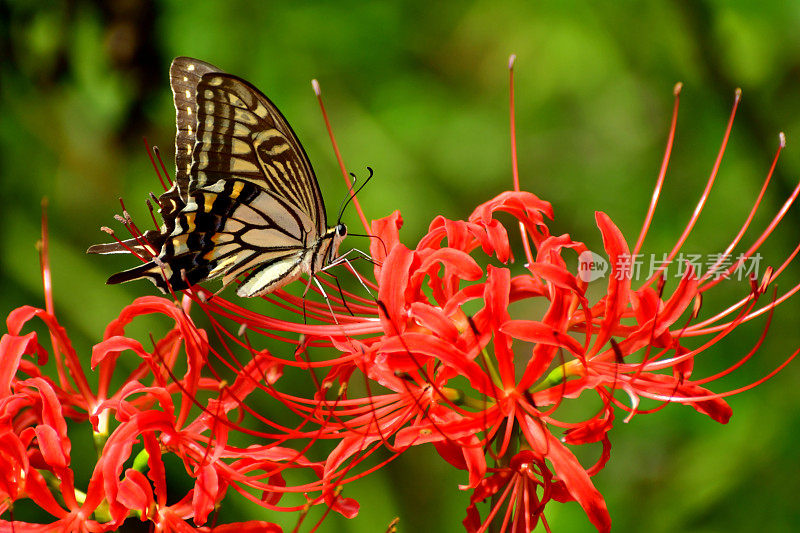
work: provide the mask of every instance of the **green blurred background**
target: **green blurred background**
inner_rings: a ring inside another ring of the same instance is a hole
[[[105,239],[98,226],[111,225],[121,195],[135,218],[146,225],[145,194],[160,191],[140,138],[161,146],[171,170],[174,116],[166,71],[177,54],[202,58],[255,83],[279,105],[301,138],[316,169],[331,215],[345,193],[309,81],[318,77],[347,166],[361,175],[369,164],[377,176],[359,196],[369,218],[400,210],[405,220],[403,239],[412,245],[435,215],[465,218],[474,206],[511,187],[506,63],[509,53],[517,53],[517,113],[522,186],[554,204],[553,233],[567,232],[596,249],[602,245],[594,222],[594,210],[606,211],[634,243],[659,168],[671,112],[673,83],[685,82],[676,145],[663,197],[645,251],[660,253],[670,249],[690,215],[714,160],[737,86],[745,94],[716,187],[686,251],[722,251],[745,218],[770,163],[781,130],[789,141],[754,228],[762,228],[797,182],[800,157],[793,140],[800,135],[800,2],[607,2],[448,1],[364,2],[92,2],[77,0],[68,2],[0,2],[0,315],[22,304],[43,305],[35,244],[40,232],[40,200],[48,196],[56,309],[79,351],[87,358],[106,325],[132,297],[155,292],[146,282],[107,287],[103,280],[131,260],[83,255],[88,245]],[[761,387],[730,399],[735,415],[724,427],[686,407],[674,406],[614,428],[611,463],[594,481],[607,500],[615,531],[789,531],[800,522],[800,390],[800,362]],[[321,528],[326,531],[381,532],[394,516],[401,516],[400,531],[459,531],[468,497],[455,486],[467,478],[421,448],[346,492],[362,501],[362,515],[352,522],[334,517]],[[726,390],[750,383],[769,372],[799,345],[800,298],[780,307],[760,355],[713,390]],[[747,352],[764,325],[760,320],[698,359],[697,376],[723,369]],[[766,262],[778,265],[800,240],[800,218],[795,207],[762,251]],[[554,531],[588,531],[592,529],[577,504],[553,505],[546,513]],[[705,300],[704,317],[745,293],[741,287],[723,287]],[[778,284],[785,291],[798,280],[798,266],[791,266]],[[276,519],[250,508],[246,517]],[[596,450],[583,458],[590,465]]]

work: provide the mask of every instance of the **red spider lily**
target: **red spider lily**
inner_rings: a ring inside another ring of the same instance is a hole
[[[55,517],[55,521],[35,524],[2,521],[3,527],[19,531],[114,531],[131,515],[153,522],[156,532],[191,529],[184,520],[191,519],[198,525],[207,524],[210,513],[224,497],[228,485],[237,478],[237,459],[243,471],[272,470],[287,459],[271,450],[269,454],[248,450],[235,455],[225,444],[225,428],[209,428],[205,413],[191,413],[203,390],[220,391],[220,382],[201,377],[208,345],[203,332],[194,325],[185,310],[162,298],[141,298],[128,307],[108,327],[105,340],[94,347],[92,361],[99,378],[96,390],[91,387],[75,349],[53,312],[49,267],[47,261],[47,231],[44,223],[42,254],[46,310],[26,306],[13,311],[6,320],[9,333],[0,338],[0,353],[3,360],[0,391],[0,462],[3,466],[0,510],[13,510],[14,501],[29,497],[42,511]],[[67,431],[68,423],[81,424],[92,431],[98,450],[97,461],[84,493],[76,486],[71,459],[71,440]],[[145,314],[162,314],[174,320],[175,326],[147,352],[137,341],[124,336],[124,327],[135,317]],[[177,504],[167,505],[167,488],[163,458],[169,452],[181,457],[196,484]],[[37,332],[22,334],[22,329],[35,317],[43,321],[53,344],[50,352],[40,343]],[[131,350],[143,361],[136,370],[122,374],[116,367],[120,352]],[[281,531],[276,525],[261,521],[232,524],[239,531]],[[126,468],[135,447],[142,448],[143,465]],[[51,354],[55,358],[56,376],[52,379],[41,372]],[[172,371],[180,354],[185,354],[186,372],[179,378]],[[221,402],[214,406],[219,417],[231,410]],[[200,528],[209,531],[225,531],[226,526]],[[152,387],[141,384],[150,378]]]
[[[799,285],[758,308],[761,296],[799,250],[795,249],[777,270],[768,269],[760,285],[753,279],[744,298],[723,313],[695,324],[701,296],[755,253],[800,192],[797,188],[769,226],[739,260],[723,269],[720,262],[701,278],[688,265],[677,287],[668,295],[658,273],[637,288],[632,287],[631,266],[622,259],[632,256],[627,241],[605,213],[596,214],[609,262],[614,266],[603,298],[591,305],[586,294],[587,283],[568,266],[569,255],[587,252],[586,246],[566,235],[551,236],[545,219],[553,217],[551,206],[528,192],[509,191],[478,207],[465,222],[437,217],[415,248],[406,248],[399,240],[400,217],[397,213],[371,224],[375,282],[363,281],[378,293],[374,304],[354,294],[346,295],[351,307],[333,297],[333,316],[325,316],[326,304],[304,302],[311,314],[326,325],[293,324],[258,315],[222,299],[198,300],[210,316],[227,318],[253,332],[276,336],[282,331],[303,333],[304,347],[333,345],[342,354],[324,362],[293,361],[294,367],[330,368],[313,401],[283,395],[280,400],[303,417],[309,439],[335,439],[339,445],[328,457],[322,489],[331,501],[332,490],[381,465],[356,473],[353,469],[382,445],[397,454],[412,446],[432,442],[443,459],[469,472],[468,488],[475,489],[465,524],[470,531],[483,531],[498,520],[502,530],[527,531],[538,522],[549,499],[578,501],[599,531],[608,530],[611,522],[602,497],[590,480],[608,461],[615,405],[635,415],[641,398],[688,405],[724,424],[732,412],[723,397],[740,391],[714,393],[704,386],[738,367],[758,349],[764,336],[741,361],[716,376],[692,380],[693,361],[743,323],[768,312],[799,289]],[[557,406],[586,392],[596,393],[603,403],[596,415],[579,423],[559,420]],[[512,267],[508,228],[495,218],[497,211],[512,215],[521,227],[527,264],[521,269]],[[733,113],[719,155],[695,214],[669,256],[674,258],[697,220],[715,178],[733,120]],[[583,467],[571,452],[571,446],[600,442],[601,453],[595,465]],[[547,308],[539,320],[513,317],[509,307],[520,309],[529,301],[545,302]],[[300,309],[303,302],[283,291],[267,298],[281,306]],[[358,374],[365,376],[368,395],[354,398],[350,381]],[[656,193],[633,253],[640,249],[659,197]],[[764,191],[725,254],[732,252],[749,225]],[[664,180],[676,124],[674,116],[657,193]],[[486,519],[481,521],[477,503],[490,497],[494,503]],[[632,399],[629,406],[618,401],[612,393],[622,389]],[[705,337],[705,342],[694,349],[684,345],[692,337]],[[333,400],[325,394],[338,379],[341,387]],[[233,335],[221,333],[228,341],[246,345]],[[777,163],[777,153],[765,183],[765,188]]]
[[[468,473],[464,489],[473,491],[464,524],[468,531],[530,531],[540,522],[549,530],[544,513],[548,501],[577,501],[599,532],[611,529],[605,501],[591,479],[610,459],[609,436],[618,406],[630,416],[656,411],[669,403],[684,403],[724,424],[732,413],[724,398],[759,384],[775,372],[735,391],[711,392],[710,383],[740,366],[758,350],[764,335],[739,361],[715,376],[693,377],[693,362],[741,325],[771,311],[800,287],[765,298],[768,289],[800,250],[799,245],[782,264],[748,285],[741,300],[710,318],[697,322],[702,296],[755,254],[800,192],[799,185],[765,230],[734,263],[721,260],[701,277],[689,266],[670,294],[659,271],[635,288],[630,260],[642,248],[664,181],[676,125],[678,93],[664,162],[643,228],[633,248],[606,214],[595,216],[611,268],[603,296],[593,303],[573,259],[589,250],[568,235],[552,235],[547,222],[554,217],[551,205],[518,186],[512,91],[511,121],[514,188],[478,206],[465,221],[435,217],[427,233],[412,249],[401,243],[399,212],[371,223],[373,276],[358,275],[350,263],[343,263],[373,296],[341,292],[324,274],[319,280],[329,299],[300,298],[282,289],[263,298],[279,307],[297,312],[297,321],[256,313],[196,286],[186,291],[181,302],[159,297],[142,297],[123,310],[91,353],[100,380],[96,393],[89,385],[76,354],[53,312],[47,264],[43,269],[47,309],[20,308],[8,317],[9,334],[1,339],[0,421],[3,509],[26,496],[57,519],[47,525],[14,524],[20,531],[62,527],[91,531],[113,530],[131,516],[151,522],[157,531],[204,529],[280,530],[264,521],[212,527],[214,509],[233,492],[271,509],[299,513],[298,530],[311,505],[323,504],[349,518],[358,514],[358,504],[342,495],[346,484],[376,470],[411,447],[431,443],[443,459]],[[91,422],[100,451],[85,494],[77,492],[71,467],[67,422]],[[163,315],[173,326],[149,348],[126,334],[126,325],[141,315]],[[40,366],[49,355],[34,333],[22,334],[22,327],[33,317],[42,319],[50,332],[57,371],[55,380],[42,375]],[[714,182],[733,122],[733,112],[717,160],[692,218],[668,255],[672,261],[695,225]],[[577,422],[561,419],[561,403],[594,394],[602,401],[595,415]],[[193,487],[180,496],[169,492],[165,462],[169,454],[179,458]],[[750,224],[777,162],[779,148],[762,190],[745,222],[723,254],[732,254]],[[596,463],[585,467],[574,455],[575,446],[599,443]],[[521,232],[524,264],[514,263],[508,230]],[[117,360],[131,352],[141,362],[134,372],[119,376]],[[309,387],[299,391],[285,386],[287,372],[305,376]],[[199,307],[212,326],[208,331],[199,328],[189,313]],[[279,423],[260,407],[263,399],[282,412]],[[295,469],[312,473],[314,481],[294,481]],[[641,399],[662,402],[655,409],[639,409]],[[380,447],[390,451],[388,458],[372,461]],[[623,390],[630,403],[614,397]]]

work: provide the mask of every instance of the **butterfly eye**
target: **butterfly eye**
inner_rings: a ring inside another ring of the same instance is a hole
[[[336,233],[338,237],[345,237],[347,234],[347,229],[345,225],[346,224],[341,223],[336,226]]]

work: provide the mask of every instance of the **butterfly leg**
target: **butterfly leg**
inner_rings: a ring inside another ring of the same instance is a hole
[[[302,304],[303,316],[304,324],[307,324],[306,300],[306,297],[310,287],[311,283],[314,278],[313,274],[309,276],[309,279],[305,286],[304,290],[302,294]]]
[[[349,255],[353,254],[357,254],[357,257],[352,260],[359,259],[365,260],[374,265],[379,266],[381,265],[381,262],[376,260],[371,257],[368,253],[356,248],[352,248],[346,252],[335,259],[331,264],[336,264],[343,261]]]
[[[306,300],[307,294],[310,288],[312,281],[314,282],[325,300],[334,322],[338,324],[335,314],[333,310],[328,296],[321,284],[313,274],[311,274],[305,286],[302,296],[302,304],[304,323],[307,323]]]
[[[325,300],[331,314],[331,316],[336,324],[339,323],[333,310],[328,296],[322,285],[316,277],[312,275],[306,288],[306,291],[304,291],[304,296],[303,301],[305,307],[305,293],[308,289],[310,285],[311,279],[315,283],[321,294]],[[338,286],[338,280],[337,283]]]
[[[368,294],[374,299],[375,297],[364,281],[363,279],[353,266],[351,261],[345,257],[347,255],[345,254],[340,256],[334,261],[323,268],[323,270],[327,270],[331,267],[336,266],[342,264],[346,265],[348,270],[353,274]],[[334,276],[333,276],[336,281],[338,287],[338,279]],[[341,288],[339,288],[339,289],[341,293]]]
[[[332,267],[341,264],[345,264],[349,270],[356,278],[373,300],[375,297],[364,281],[363,279],[353,266],[351,260],[346,257],[352,253],[360,254],[357,257],[353,258],[353,262],[356,259],[364,259],[373,264],[374,266],[380,264],[374,260],[367,253],[355,248],[352,248],[329,263],[329,264],[322,268],[322,270],[327,270]]]
[[[353,312],[350,308],[348,304],[340,284],[337,276],[326,272],[333,280],[336,285],[338,291],[340,295],[342,303],[348,312],[351,316],[355,316]]]

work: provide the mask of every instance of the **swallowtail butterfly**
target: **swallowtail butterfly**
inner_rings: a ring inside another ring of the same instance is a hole
[[[177,57],[170,66],[170,78],[176,112],[177,131],[175,141],[176,178],[173,186],[158,198],[159,212],[163,219],[160,231],[149,230],[140,239],[91,246],[86,252],[100,254],[133,252],[154,259],[137,267],[112,275],[106,283],[113,284],[146,277],[163,291],[185,289],[197,283],[222,276],[224,287],[249,270],[237,290],[239,296],[250,297],[272,292],[304,274],[313,275],[334,260],[346,231],[344,223],[328,228],[323,200],[310,162],[295,134],[276,106],[253,85],[208,63],[185,57]]]

